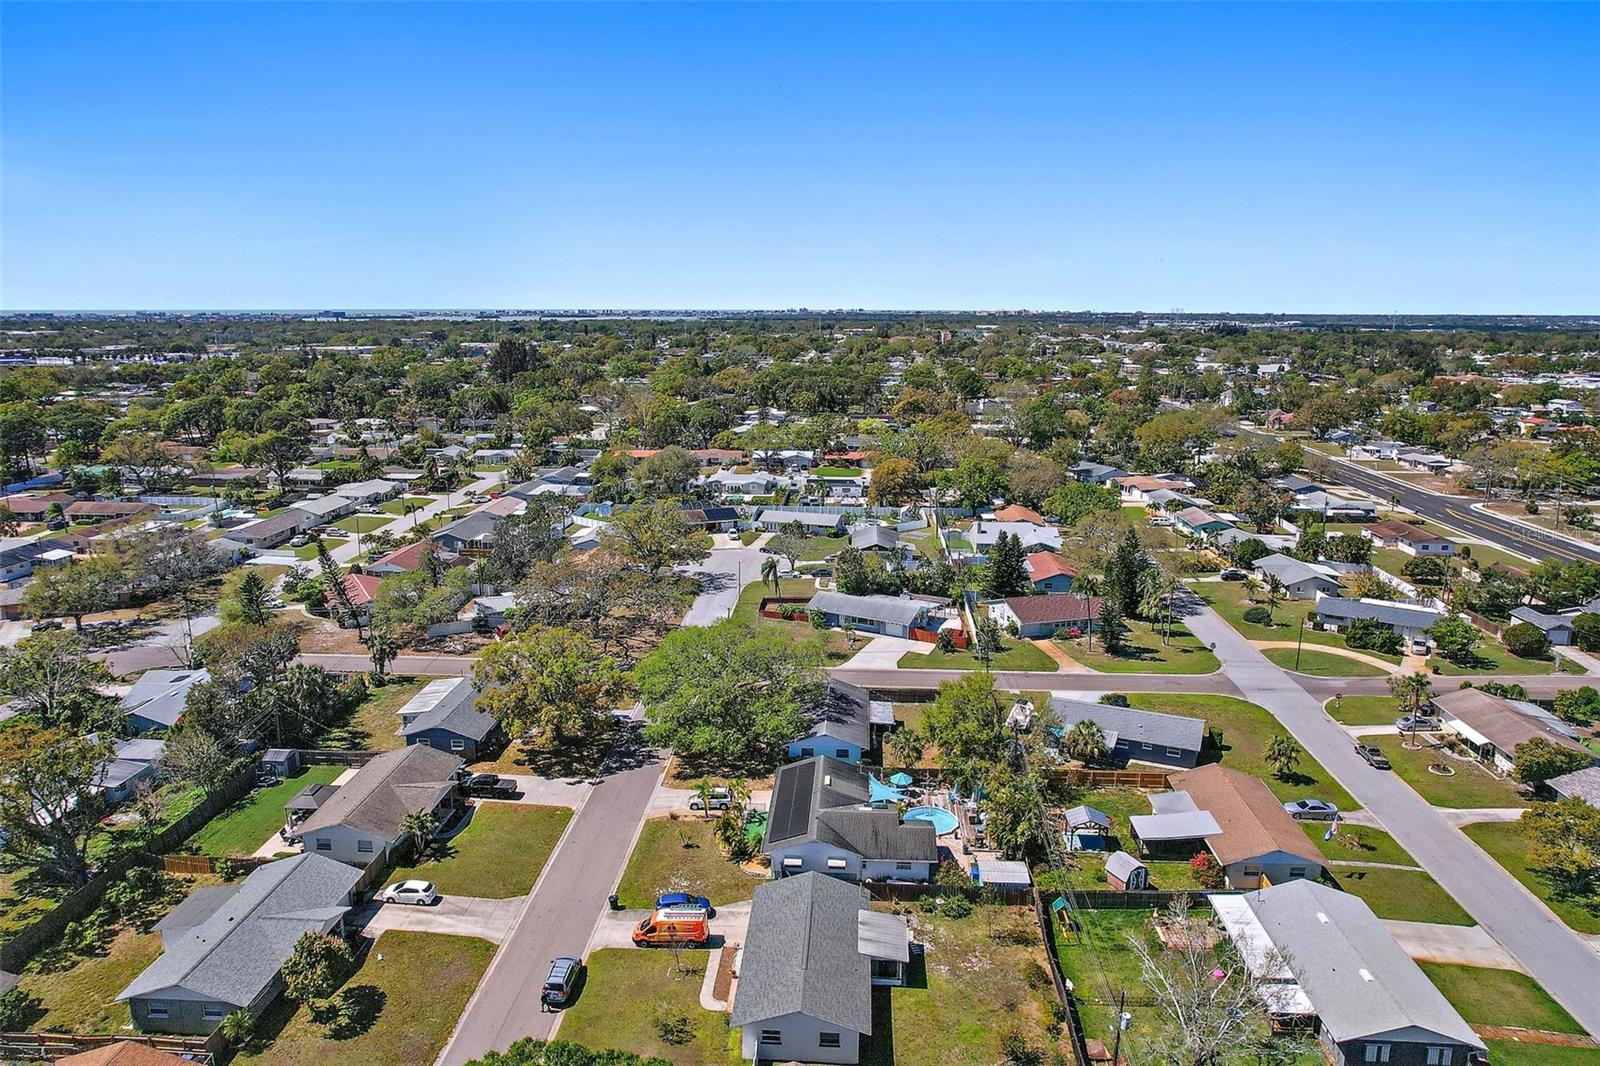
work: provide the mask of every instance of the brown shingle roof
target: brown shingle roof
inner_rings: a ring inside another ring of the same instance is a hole
[[[187,1060],[141,1043],[130,1041],[119,1041],[92,1050],[56,1060],[58,1066],[184,1066]]]
[[[1541,738],[1559,746],[1587,753],[1583,746],[1530,716],[1519,712],[1512,704],[1502,698],[1480,690],[1468,688],[1445,693],[1431,698],[1435,706],[1480,734],[1508,756],[1512,756],[1517,745],[1531,739]]]
[[[1187,792],[1199,809],[1209,812],[1223,831],[1206,842],[1220,863],[1227,865],[1275,852],[1284,852],[1320,866],[1324,864],[1321,854],[1267,786],[1256,778],[1216,763],[1171,775],[1170,779],[1173,790]]]
[[[1102,602],[1101,597],[1084,597],[1070,592],[1038,596],[1010,597],[1005,602],[1023,625],[1078,622],[1087,621],[1098,618]]]

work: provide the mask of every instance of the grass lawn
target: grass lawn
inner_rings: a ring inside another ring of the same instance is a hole
[[[1496,1066],[1594,1066],[1600,1054],[1590,1047],[1578,1047],[1528,1043],[1503,1040],[1486,1040],[1490,1058]]]
[[[432,857],[422,863],[395,870],[392,880],[421,878],[434,882],[440,893],[499,899],[528,894],[573,814],[568,807],[490,802],[478,804],[467,827],[449,840],[436,846]]]
[[[1260,777],[1280,799],[1286,801],[1311,797],[1331,802],[1342,810],[1355,809],[1355,802],[1324,768],[1307,754],[1302,755],[1299,766],[1286,780],[1274,777],[1261,756],[1265,745],[1274,735],[1288,735],[1286,730],[1261,706],[1233,697],[1203,694],[1157,693],[1138,693],[1129,698],[1136,708],[1204,718],[1210,731],[1221,731],[1221,761],[1227,766]],[[1202,754],[1202,761],[1216,761],[1217,751]]]
[[[1114,1036],[1117,993],[1124,991],[1136,999],[1147,995],[1140,978],[1140,964],[1130,942],[1132,936],[1148,936],[1151,931],[1151,911],[1147,908],[1135,910],[1087,910],[1076,913],[1080,928],[1075,932],[1064,930],[1059,914],[1054,924],[1058,952],[1064,976],[1073,984],[1086,1037],[1110,1042]],[[1124,1039],[1137,1041],[1137,1030],[1130,1028]]]
[[[1600,934],[1600,898],[1577,899],[1560,895],[1554,885],[1539,873],[1529,869],[1531,842],[1516,823],[1479,823],[1464,827],[1463,831],[1526,887],[1548,905],[1564,923],[1579,933]]]
[[[496,950],[492,943],[477,938],[390,930],[379,937],[337,996],[358,1005],[356,1035],[334,1037],[286,998],[268,1010],[258,1029],[264,1034],[235,1061],[255,1061],[264,1066],[370,1066],[381,1063],[429,1063],[437,1057]]]
[[[742,545],[748,547],[763,535],[761,531],[755,530],[747,530],[739,534],[739,538]]]
[[[796,639],[804,639],[807,635],[825,641],[825,654],[830,665],[842,662],[853,654],[846,634],[839,630],[815,630],[803,613],[798,621],[787,621],[762,617],[757,613],[762,598],[774,595],[771,586],[757,580],[742,588],[732,616],[765,627],[777,627],[789,633]],[[801,577],[780,577],[778,596],[811,598],[818,591],[813,579]],[[859,635],[858,642],[871,638],[866,635]],[[792,605],[803,609],[804,602]]]
[[[796,558],[798,563],[819,562],[834,554],[850,544],[848,535],[833,536],[825,535],[823,536],[810,536],[803,538],[800,551]]]
[[[1060,665],[1045,652],[1028,640],[1008,637],[1003,640],[1002,650],[987,664],[980,662],[969,649],[945,653],[935,648],[930,653],[907,652],[897,663],[901,669],[980,670],[984,669],[1040,672],[1056,672]]]
[[[863,472],[859,467],[828,466],[821,466],[811,472],[813,476],[824,478],[852,478],[860,476]]]
[[[36,959],[22,974],[19,987],[40,1000],[43,1013],[30,1028],[77,1033],[114,1033],[132,1024],[128,1006],[113,998],[163,951],[161,934],[124,928],[117,933],[103,954],[84,958],[74,957],[55,964]]]
[[[1585,1030],[1531,978],[1516,971],[1424,962],[1419,962],[1421,968],[1468,1023],[1544,1030],[1554,1032],[1582,1034]]]
[[[295,558],[301,560],[310,560],[318,558],[317,545],[313,542],[292,550]],[[322,542],[330,552],[345,543],[351,538],[331,536],[323,536]]]
[[[302,773],[278,784],[251,793],[209,821],[186,842],[184,850],[215,857],[248,856],[275,834],[284,823],[286,816],[284,804],[307,785],[331,782],[343,772],[344,767],[317,765],[306,767]]]
[[[357,514],[345,517],[334,523],[335,527],[347,532],[365,534],[370,533],[395,521],[393,517]]]
[[[741,1061],[732,1051],[726,1013],[704,1011],[698,999],[710,953],[703,950],[683,950],[675,967],[673,952],[626,948],[602,948],[589,955],[584,981],[575,1003],[563,1013],[559,1037],[597,1049],[618,1049],[645,1057],[658,1056],[677,1066],[714,1066]],[[657,1034],[656,1018],[674,1015],[687,1021],[688,1038],[678,1043],[667,1043]]]
[[[1462,664],[1457,664],[1436,655],[1429,659],[1430,666],[1436,667],[1441,675],[1505,674],[1510,675],[1543,675],[1556,672],[1559,666],[1553,655],[1540,659],[1525,659],[1513,655],[1498,641],[1486,636],[1479,641],[1472,659]]]
[[[1219,663],[1210,649],[1181,626],[1174,625],[1169,643],[1163,643],[1160,632],[1148,622],[1140,620],[1127,620],[1124,646],[1116,655],[1106,653],[1100,641],[1096,640],[1091,648],[1086,638],[1058,642],[1069,656],[1091,669],[1112,673],[1136,672],[1190,674],[1211,673],[1219,668]]]
[[[1202,597],[1231,625],[1247,639],[1263,641],[1301,641],[1304,645],[1346,646],[1343,637],[1339,634],[1306,626],[1300,634],[1300,621],[1315,609],[1312,601],[1285,600],[1272,610],[1274,625],[1260,625],[1244,622],[1243,613],[1252,606],[1265,606],[1265,603],[1251,603],[1240,583],[1191,584],[1191,590]],[[1367,654],[1399,664],[1401,658],[1367,651]]]
[[[1328,677],[1362,677],[1385,676],[1387,672],[1378,666],[1341,655],[1317,650],[1313,647],[1306,647],[1298,651],[1294,648],[1271,648],[1263,650],[1263,654],[1275,665],[1309,675]]]
[[[1327,872],[1336,886],[1363,899],[1379,918],[1464,926],[1475,925],[1473,919],[1425,872],[1343,867],[1329,867]]]
[[[1303,829],[1328,859],[1383,863],[1398,865],[1416,866],[1415,860],[1387,833],[1378,829],[1340,822],[1332,840],[1323,840],[1328,824],[1324,822],[1303,822]]]
[[[395,733],[400,721],[396,712],[425,686],[426,680],[404,681],[391,680],[382,687],[371,687],[365,700],[339,725],[325,733],[317,742],[318,747],[345,750],[389,750],[404,746],[404,740]]]
[[[1398,699],[1386,696],[1342,696],[1327,703],[1326,709],[1332,718],[1344,725],[1391,725],[1400,715]]]
[[[1066,1052],[1066,1038],[1052,1039],[1045,1027],[1054,992],[1040,972],[1046,961],[1031,908],[979,906],[966,918],[950,919],[905,908],[915,938],[926,945],[925,956],[913,962],[907,987],[874,989],[872,1036],[864,1044],[860,1061],[866,1066],[939,1063],[943,1066],[984,1066],[1006,1060],[1001,1053],[1001,1037],[1009,1030],[1017,1031],[1029,1045],[1045,1052],[1039,1061],[1046,1061],[1052,1048]]]
[[[0,936],[7,935],[28,925],[54,907],[58,899],[67,893],[63,887],[37,883],[34,869],[30,867],[11,867],[0,872]]]
[[[653,818],[645,822],[621,880],[618,893],[624,908],[646,908],[652,906],[659,893],[666,891],[684,891],[706,896],[716,906],[752,898],[754,888],[762,881],[724,858],[712,829],[715,822],[692,815],[675,818]]]
[[[432,502],[434,498],[429,496],[414,496],[404,496],[386,501],[380,504],[380,509],[397,516],[402,516],[408,513],[408,507],[412,510],[418,509]]]
[[[1402,747],[1410,738],[1396,735],[1367,738],[1368,742],[1376,744],[1388,757],[1395,772],[1428,802],[1436,806],[1452,808],[1523,807],[1529,805],[1517,793],[1510,782],[1495,775],[1474,761],[1442,755],[1425,737],[1418,737],[1424,748],[1410,751]],[[1428,766],[1441,760],[1455,772],[1450,777],[1429,772]]]

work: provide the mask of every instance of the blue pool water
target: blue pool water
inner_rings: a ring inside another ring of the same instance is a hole
[[[955,831],[958,824],[955,814],[945,809],[931,806],[916,806],[908,809],[903,816],[903,821],[924,820],[932,823],[937,835],[941,836]]]

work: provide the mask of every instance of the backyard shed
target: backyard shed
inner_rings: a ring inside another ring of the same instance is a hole
[[[1105,866],[1106,879],[1114,889],[1125,891],[1140,891],[1150,888],[1148,868],[1132,855],[1122,851],[1117,851],[1108,856]]]
[[[1028,888],[1032,883],[1030,872],[1025,862],[1008,860],[979,860],[974,867],[974,882],[981,885],[1009,888]]]
[[[269,749],[262,758],[262,767],[276,775],[281,779],[286,779],[294,775],[301,768],[300,750],[289,748]]]

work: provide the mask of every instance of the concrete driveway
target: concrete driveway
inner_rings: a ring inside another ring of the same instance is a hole
[[[527,775],[499,774],[501,778],[515,781],[519,788],[515,798],[507,800],[479,798],[479,803],[512,803],[572,807],[578,808],[594,787],[586,780],[551,779]]]
[[[730,616],[737,604],[740,592],[744,586],[761,580],[761,568],[764,561],[776,557],[752,548],[715,548],[703,562],[692,567],[681,568],[680,572],[696,577],[700,581],[702,591],[695,599],[682,624],[686,626],[709,626]],[[779,558],[781,572],[789,576],[787,561]]]
[[[934,644],[890,636],[875,636],[858,652],[842,666],[846,668],[890,670],[897,669],[900,660],[906,653],[929,654],[934,650]]]
[[[383,932],[391,930],[426,932],[478,937],[499,944],[504,940],[525,903],[525,897],[494,899],[446,895],[435,905],[426,907],[407,904],[370,904],[355,915],[355,920],[364,936],[374,939]]]
[[[589,953],[600,948],[633,948],[631,933],[635,925],[652,912],[646,910],[605,911],[595,928],[587,949]],[[710,921],[711,947],[718,947],[725,943],[742,944],[746,938],[752,902],[747,900],[728,904],[716,909],[716,915]]]

